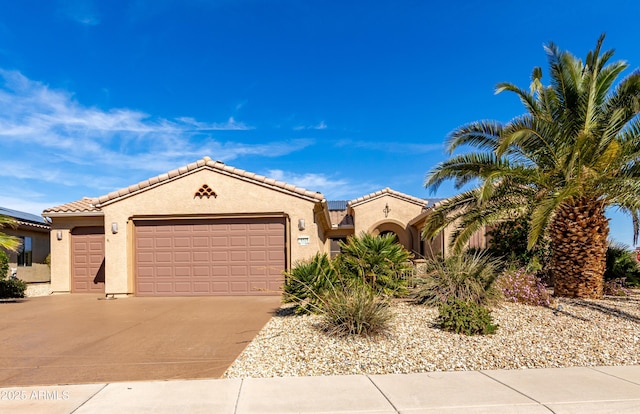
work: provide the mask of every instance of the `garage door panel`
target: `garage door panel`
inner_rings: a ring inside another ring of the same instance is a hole
[[[202,266],[194,266],[193,269],[193,276],[197,278],[198,277],[204,277],[209,278],[211,275],[211,268],[207,266],[208,267]]]
[[[226,266],[211,266],[212,274],[212,276],[216,277],[228,277],[229,275],[229,268]]]
[[[227,236],[217,236],[213,237],[210,237],[211,245],[213,247],[225,247],[229,246],[229,241]]]
[[[188,293],[192,290],[191,283],[189,282],[176,282],[174,285],[175,292],[184,293]]]
[[[231,266],[231,276],[235,278],[236,277],[244,277],[248,275],[248,270],[247,266]]]
[[[282,272],[285,267],[285,218],[260,219],[226,219],[135,222],[136,272],[137,295],[146,296],[176,296],[280,294],[271,287],[282,285]],[[163,239],[162,243],[149,243],[158,238]]]
[[[187,251],[188,252],[174,252],[173,257],[173,261],[177,263],[190,263],[192,260],[192,255],[191,253]],[[194,251],[194,257],[196,253]]]
[[[230,256],[230,252],[228,251],[212,251],[211,254],[212,262],[226,262],[228,261]]]
[[[252,247],[263,247],[267,245],[267,236],[265,235],[251,235],[249,239],[249,245]]]
[[[172,263],[173,261],[173,256],[172,252],[162,252],[156,251],[154,255],[154,259],[155,263]]]
[[[247,292],[250,291],[249,287],[250,287],[248,282],[234,281],[230,283],[230,293],[242,294]]]
[[[192,254],[192,261],[195,263],[210,263],[211,260],[209,251],[206,251],[202,252],[198,251],[198,252],[194,251]]]
[[[174,237],[173,240],[174,247],[178,249],[181,248],[190,248],[192,247],[191,243],[192,239],[188,237]]]
[[[208,236],[204,235],[205,236],[200,236],[191,238],[193,244],[193,248],[208,248],[209,246],[210,240]]]
[[[71,232],[71,250],[72,254],[71,291],[75,293],[103,293],[105,289],[104,236],[104,229],[101,227],[80,227],[74,228]]]
[[[228,256],[230,261],[237,262],[246,262],[250,253],[246,251],[231,251]]]
[[[235,236],[231,236],[229,242],[230,246],[233,248],[238,248],[242,247],[243,248],[247,246],[247,237],[245,236],[241,236],[237,235]]]

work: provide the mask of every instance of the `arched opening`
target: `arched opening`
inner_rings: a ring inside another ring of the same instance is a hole
[[[404,228],[400,223],[389,220],[381,222],[375,224],[369,231],[373,235],[377,236],[378,235],[393,234],[396,236],[396,240],[408,250],[413,252],[412,239],[408,229]]]

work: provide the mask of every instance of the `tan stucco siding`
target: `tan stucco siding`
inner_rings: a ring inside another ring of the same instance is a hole
[[[355,235],[365,232],[373,234],[377,234],[383,231],[392,231],[397,234],[400,243],[404,245],[408,250],[412,251],[419,252],[420,248],[420,238],[418,232],[407,224],[417,216],[423,212],[423,206],[399,198],[392,195],[387,194],[382,196],[356,205],[352,207],[355,227],[354,230]]]
[[[371,231],[376,224],[385,221],[394,221],[403,223],[407,223],[420,214],[423,210],[422,206],[402,200],[390,195],[384,195],[380,197],[357,205],[353,207],[354,215],[355,233],[366,232]],[[389,210],[386,216],[384,210],[388,204]]]
[[[177,179],[121,199],[102,207],[105,221],[106,293],[133,293],[133,239],[131,234],[133,227],[130,220],[148,217],[164,218],[179,217],[211,217],[229,215],[251,215],[260,216],[266,214],[283,215],[289,218],[290,238],[290,260],[293,262],[310,257],[318,251],[322,251],[324,247],[323,233],[314,220],[314,202],[273,189],[232,177],[210,170],[200,170],[190,174],[184,175]],[[202,198],[194,196],[204,183],[215,192],[216,196]],[[299,237],[308,237],[309,245],[300,245],[298,241]],[[111,230],[113,222],[117,225],[118,231],[115,235]],[[304,230],[299,230],[299,222],[304,219]]]
[[[52,222],[50,235],[51,257],[51,289],[53,293],[71,292],[71,277],[72,273],[71,264],[71,231],[77,227],[103,227],[104,223],[103,218],[99,216],[95,217],[53,217]],[[60,240],[58,240],[58,232],[60,232]]]

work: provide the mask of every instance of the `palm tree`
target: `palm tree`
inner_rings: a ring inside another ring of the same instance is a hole
[[[468,183],[479,182],[477,187],[451,198],[434,209],[425,226],[423,235],[432,237],[449,224],[456,223],[453,244],[454,250],[460,251],[473,233],[486,225],[519,217],[527,217],[530,224],[528,243],[530,249],[546,234],[550,239],[552,251],[551,268],[555,296],[601,298],[603,294],[603,279],[609,230],[605,209],[612,206],[631,215],[636,241],[640,220],[640,165],[636,162],[640,156],[640,74],[637,70],[616,84],[617,77],[629,66],[623,61],[606,64],[613,55],[613,49],[602,53],[603,34],[584,62],[550,42],[546,47],[551,82],[548,86],[542,85],[542,70],[534,67],[530,89],[525,91],[510,83],[502,83],[497,86],[497,92],[509,91],[517,95],[526,109],[526,113],[506,123],[479,121],[460,127],[449,135],[447,144],[450,154],[460,146],[477,147],[475,151],[455,156],[433,168],[426,177],[425,186],[435,191],[444,180],[454,179],[458,189]]]
[[[12,236],[10,236],[0,231],[0,248],[13,251],[17,251],[20,246],[21,242],[19,238]],[[0,228],[7,226],[15,227],[17,223],[13,218],[6,216],[0,214]]]

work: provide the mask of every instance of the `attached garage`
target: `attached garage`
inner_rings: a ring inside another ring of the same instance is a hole
[[[101,293],[105,292],[105,236],[103,227],[76,227],[71,232],[71,238],[72,282],[71,291],[74,293]]]
[[[286,263],[285,226],[285,217],[266,218],[228,218],[197,220],[168,220],[134,221],[135,233],[135,268],[136,296],[192,296],[215,295],[279,295]]]
[[[171,296],[280,295],[285,271],[298,261],[306,259],[324,249],[325,233],[329,220],[323,195],[218,162],[206,157],[198,161],[97,198],[85,198],[46,210],[42,214],[52,221],[51,254],[52,292],[100,291],[109,296]],[[99,228],[77,232],[72,229],[92,226]]]

